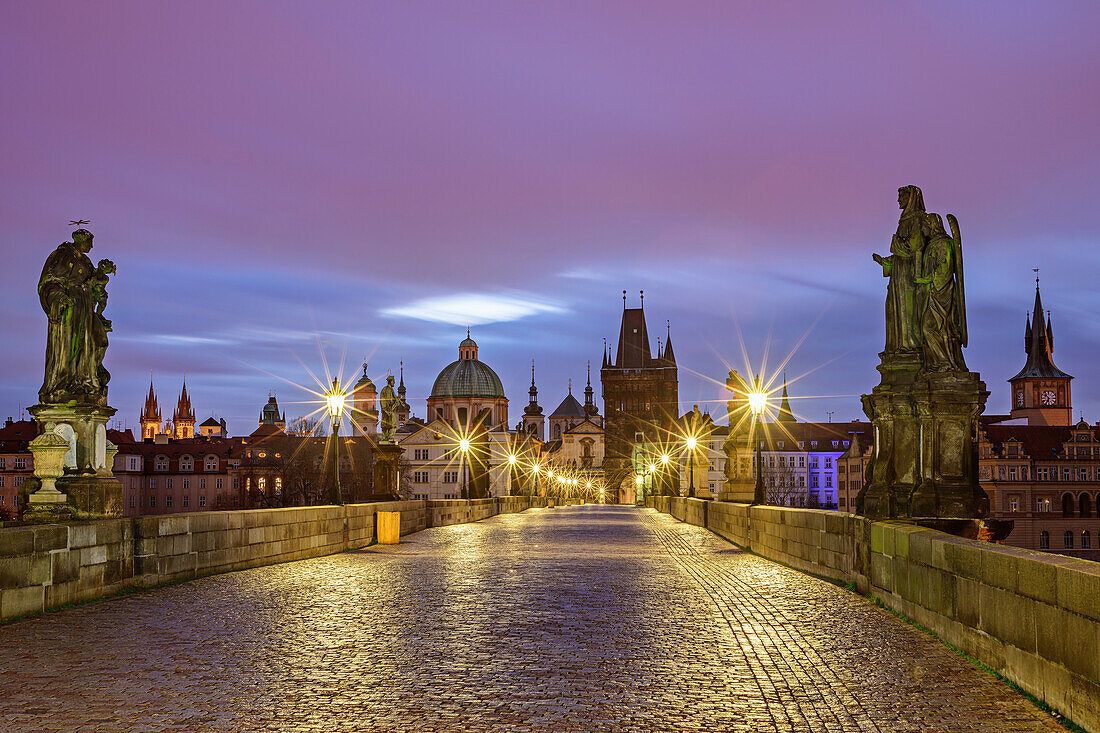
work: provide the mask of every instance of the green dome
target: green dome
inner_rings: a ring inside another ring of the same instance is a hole
[[[432,398],[472,397],[477,398],[504,399],[505,395],[501,381],[496,373],[487,365],[475,359],[460,359],[446,366],[439,374],[434,383],[431,393]]]

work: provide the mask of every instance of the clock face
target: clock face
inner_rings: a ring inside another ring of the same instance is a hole
[[[1054,405],[1056,401],[1056,393],[1052,390],[1043,390],[1040,396],[1040,400],[1043,405]]]
[[[1024,392],[1016,392],[1016,405],[1019,407],[1023,407],[1024,403]]]

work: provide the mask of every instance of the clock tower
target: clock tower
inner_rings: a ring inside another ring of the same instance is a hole
[[[1033,313],[1028,319],[1025,331],[1025,349],[1027,359],[1022,371],[1008,380],[1011,386],[1012,403],[1011,418],[1027,418],[1029,425],[1052,425],[1067,426],[1071,424],[1071,381],[1073,377],[1059,370],[1053,363],[1053,333],[1049,312],[1044,316],[1039,289],[1039,282],[1036,276],[1036,289]]]

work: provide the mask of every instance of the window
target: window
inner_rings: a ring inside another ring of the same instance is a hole
[[[1038,512],[1051,512],[1051,498],[1043,498],[1037,498],[1036,501],[1037,505],[1036,510]]]
[[[186,490],[187,489],[189,489],[189,478],[186,477],[182,479],[182,488]]]
[[[140,471],[140,458],[136,456],[129,456],[127,459],[127,470],[132,471]]]
[[[1091,536],[1089,530],[1084,530],[1081,534],[1081,549],[1091,549]]]
[[[818,488],[819,484],[819,478],[817,474],[812,474],[810,477],[810,488]]]
[[[235,490],[239,490],[240,486],[239,481],[239,477],[233,477],[232,482],[232,488]],[[219,483],[222,479],[218,479]]]
[[[223,487],[223,479],[219,477],[215,479],[215,488],[220,491]]]
[[[1049,549],[1049,534],[1046,530],[1040,531],[1039,544],[1039,549]]]
[[[0,457],[0,470],[5,470],[6,468],[6,458],[4,457]]]
[[[265,491],[266,487],[266,477],[259,477],[257,480],[257,488],[261,493]]]
[[[429,473],[426,471],[415,471],[413,475],[413,483],[429,483]]]
[[[179,465],[181,471],[193,471],[193,458],[189,455],[185,455],[180,458]]]
[[[799,456],[798,463],[799,468],[804,468],[805,466],[805,456]]]
[[[166,456],[162,455],[157,455],[155,461],[155,470],[160,471],[168,471],[168,460]]]
[[[19,476],[14,478],[13,483],[14,487],[20,487],[24,482],[26,477]]]
[[[20,456],[13,458],[13,470],[26,470],[26,458]]]
[[[200,495],[199,498],[199,506],[201,507],[205,507],[206,505],[206,496],[204,495]]]
[[[172,507],[173,503],[173,494],[167,494],[165,498],[165,507],[168,508]]]
[[[429,460],[429,453],[428,449],[414,449],[414,460]]]
[[[458,471],[445,471],[443,475],[443,483],[458,483]]]
[[[832,488],[833,483],[832,480],[832,474],[825,474],[825,488]]]
[[[198,488],[201,489],[206,489],[206,478],[200,478],[199,480],[199,484]],[[186,489],[186,484],[185,487]]]
[[[1062,480],[1067,482],[1071,480],[1071,469],[1065,466],[1062,471]]]
[[[1036,474],[1036,480],[1040,481],[1044,481],[1049,479],[1049,472],[1048,468],[1044,467],[1037,467],[1035,472]]]
[[[1009,510],[1012,512],[1019,512],[1020,500],[1018,496],[1010,496],[1009,499]]]
[[[157,480],[154,476],[149,479],[149,488],[152,489],[156,489],[157,487]]]
[[[818,446],[818,441],[814,440],[815,441],[811,441],[811,448],[817,448]]]
[[[277,476],[275,479],[275,489],[277,494],[281,494],[282,490],[282,478]]]
[[[811,456],[810,459],[810,467],[813,468],[817,468],[818,466],[818,457],[816,456]]]
[[[182,497],[182,507],[186,508],[189,507],[189,495],[185,493]]]
[[[1064,532],[1064,549],[1073,549],[1074,545],[1073,533],[1068,530]]]
[[[998,467],[998,480],[1004,481],[1006,477],[1006,469],[1003,467]]]
[[[205,460],[205,470],[209,472],[217,471],[218,467],[218,460],[216,456],[207,456]]]
[[[168,489],[172,489],[173,487],[173,478],[169,476],[166,480],[166,488]]]
[[[133,509],[136,505],[136,496],[132,495],[130,496],[129,505]]]
[[[805,476],[799,476],[798,479],[798,487],[801,488],[805,488]]]
[[[1017,469],[1014,467],[1008,469],[1008,474],[1009,480],[1013,481],[1017,481]]]
[[[5,483],[5,478],[4,476],[0,476],[0,487],[4,487]]]
[[[832,468],[832,457],[827,457],[825,458],[824,467],[827,469]]]

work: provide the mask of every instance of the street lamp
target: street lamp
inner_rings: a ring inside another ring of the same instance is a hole
[[[334,472],[335,480],[333,492],[333,504],[338,505],[342,503],[341,498],[338,446],[339,431],[347,395],[341,390],[338,377],[335,377],[330,391],[324,394],[326,408],[330,417],[333,433],[334,455]]]
[[[759,434],[760,430],[760,424],[767,408],[768,394],[760,385],[759,375],[756,375],[752,389],[747,394],[749,408],[754,420],[753,438],[756,454],[756,475],[753,504],[767,504],[762,473],[763,465]]]
[[[462,476],[462,488],[461,493],[463,499],[470,499],[469,490],[467,479],[466,461],[468,452],[470,447],[470,441],[465,438],[459,440],[458,445],[460,453],[460,460]]]
[[[685,444],[688,451],[689,471],[689,484],[688,497],[695,497],[694,474],[694,456],[697,444],[697,437],[690,436],[685,439]]]

